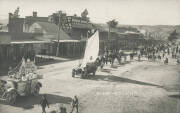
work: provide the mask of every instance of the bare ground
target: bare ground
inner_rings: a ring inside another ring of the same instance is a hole
[[[79,108],[81,113],[180,113],[180,66],[170,63],[169,65],[165,65],[161,62],[152,62],[144,61],[140,62],[136,61],[132,62],[122,65],[117,65],[117,62],[113,68],[108,65],[102,70],[98,70],[95,77],[91,77],[90,79],[80,79],[79,77],[73,78],[71,76],[71,70],[74,66],[78,65],[78,60],[60,63],[52,64],[40,67],[39,71],[44,75],[44,79],[40,79],[43,85],[40,94],[47,94],[47,98],[50,104],[50,108],[47,108],[48,113],[54,110],[58,109],[58,105],[60,103],[67,107],[67,111],[69,112],[71,108],[70,104],[73,96],[76,95],[78,96],[80,104]],[[41,109],[38,105],[41,97],[18,97],[16,104],[13,106],[7,105],[1,102],[0,105],[0,113],[41,113]]]

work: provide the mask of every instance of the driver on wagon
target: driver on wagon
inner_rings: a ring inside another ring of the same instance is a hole
[[[91,55],[90,60],[90,61],[94,59],[93,58]]]

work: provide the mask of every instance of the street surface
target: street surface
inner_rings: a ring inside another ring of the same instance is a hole
[[[72,68],[78,65],[79,60],[69,61],[56,63],[43,66],[40,66],[38,71],[44,75],[43,79],[39,80],[42,82],[43,86],[40,92],[41,95],[45,93],[50,104],[50,108],[46,108],[47,112],[48,113],[52,112],[54,110],[58,110],[58,106],[66,106],[68,113],[69,113],[71,109],[71,102],[74,95],[77,95],[79,99],[79,109],[80,113],[180,113],[180,66],[176,64],[174,60],[170,59],[170,63],[166,65],[161,61],[152,62],[144,60],[140,61],[135,60],[119,66],[116,61],[113,67],[110,67],[110,65],[105,66],[103,70],[99,69],[98,70],[95,77],[92,77],[88,79],[80,79],[77,75],[75,79],[71,77],[71,72]],[[0,113],[41,113],[41,108],[39,104],[41,97],[36,97],[30,96],[28,97],[18,97],[15,105],[13,106],[7,105],[1,102],[0,105]]]

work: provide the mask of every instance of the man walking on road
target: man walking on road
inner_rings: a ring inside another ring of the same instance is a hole
[[[78,113],[78,99],[76,95],[75,95],[73,100],[72,103],[72,109],[70,113],[73,113],[74,108],[76,108],[77,112]]]
[[[45,95],[43,95],[41,100],[40,103],[40,104],[42,108],[42,113],[46,113],[45,109],[47,105],[49,109],[49,105]]]

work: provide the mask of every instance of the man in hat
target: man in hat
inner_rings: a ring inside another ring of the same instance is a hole
[[[57,105],[59,106],[59,112],[57,113],[67,113],[66,108],[63,104],[59,105],[61,104]]]
[[[46,113],[45,109],[47,105],[49,109],[49,105],[45,95],[43,95],[41,100],[40,103],[40,104],[42,108],[42,113]]]
[[[71,113],[73,112],[74,108],[76,108],[77,112],[78,113],[78,99],[76,95],[75,95],[73,100],[72,101],[72,108]]]

